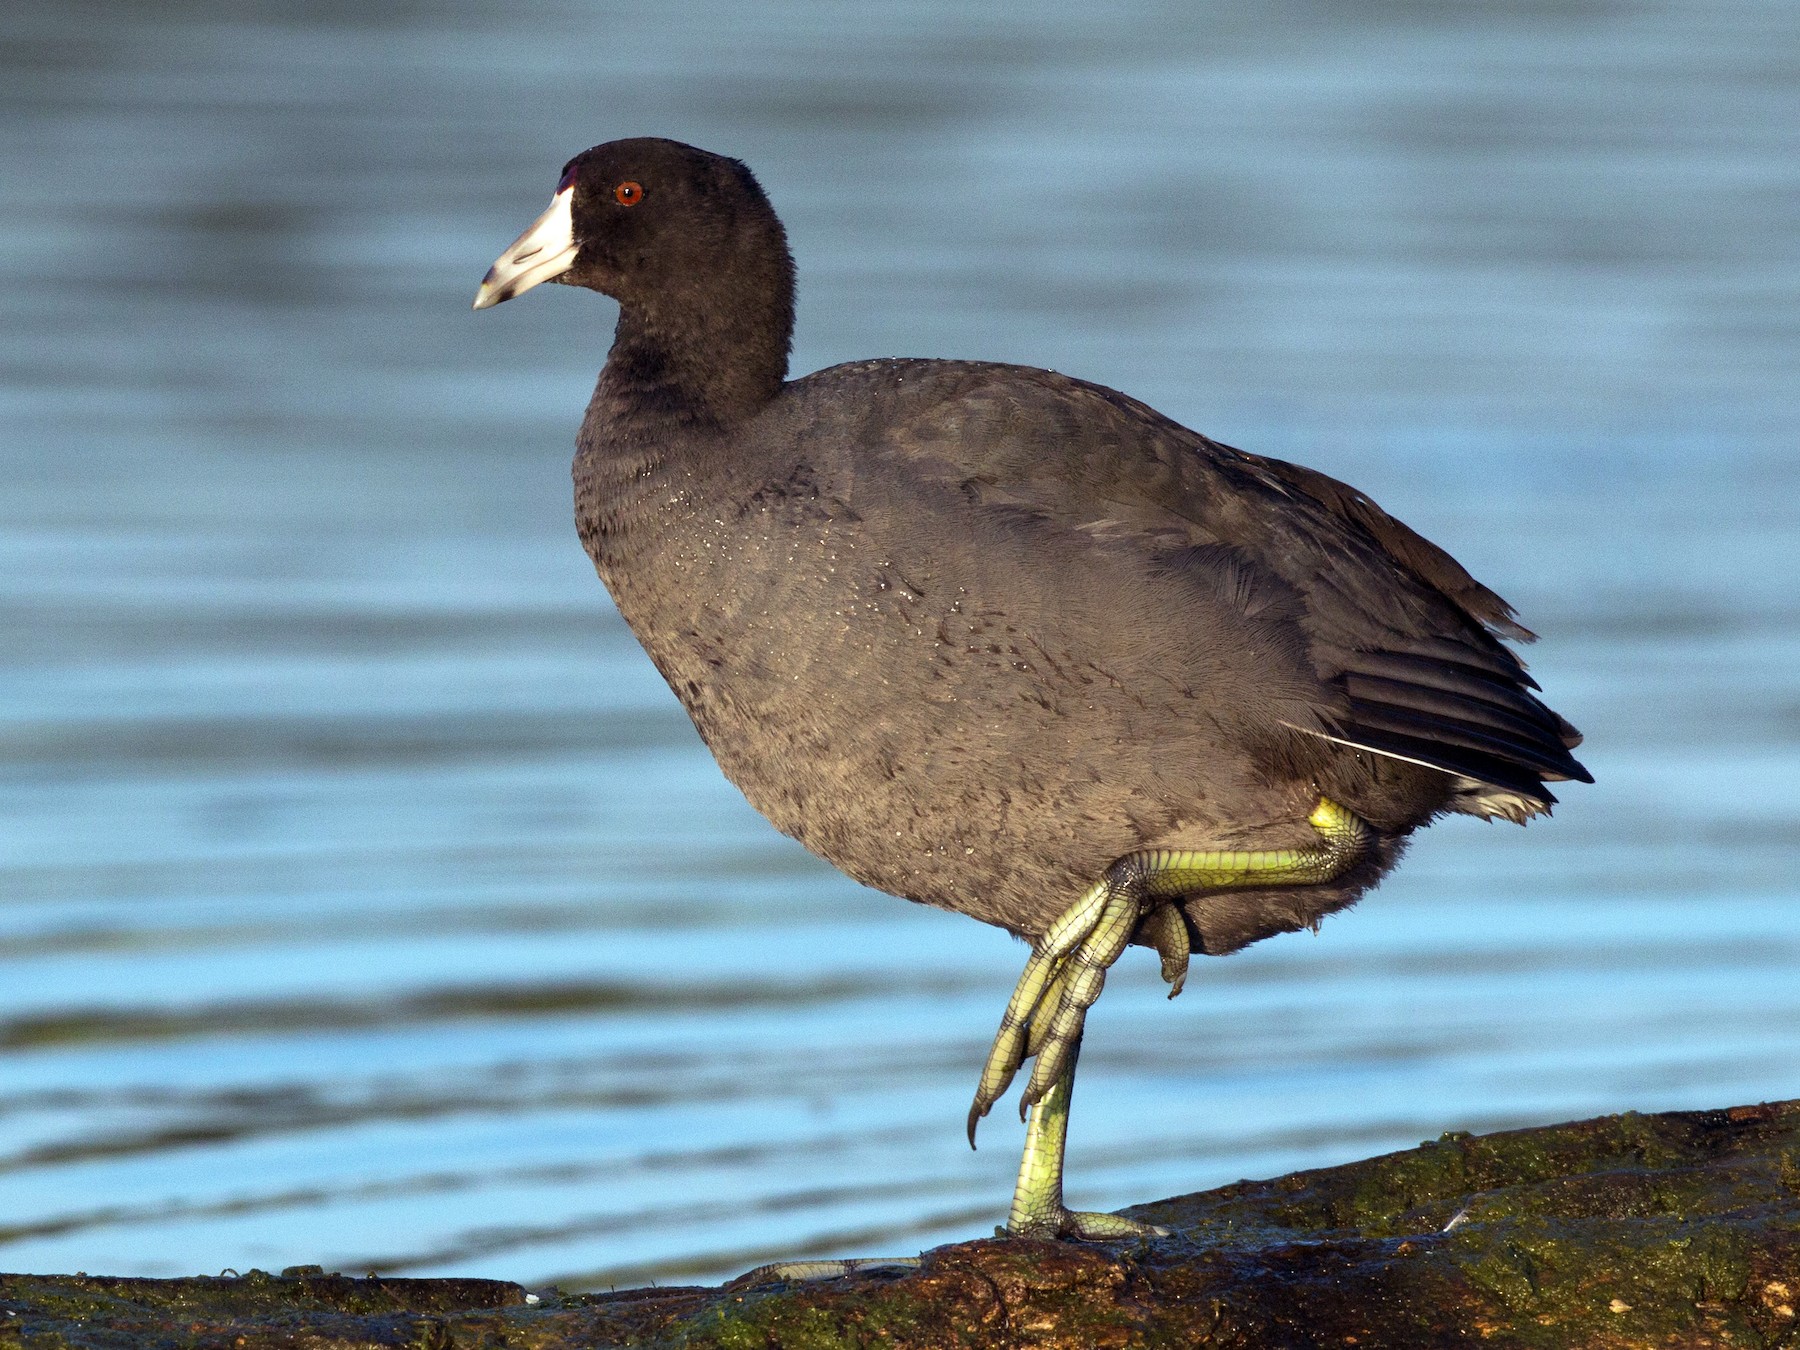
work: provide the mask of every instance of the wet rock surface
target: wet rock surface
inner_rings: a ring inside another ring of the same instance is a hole
[[[1360,1347],[1800,1347],[1800,1101],[1714,1111],[1622,1116],[1477,1137],[1451,1135],[1399,1154],[1156,1202],[1126,1212],[1174,1228],[1174,1238],[1133,1245],[1095,1246],[991,1239],[935,1248],[915,1271],[873,1270],[811,1283],[642,1289],[575,1295],[486,1280],[354,1278],[309,1270],[170,1280],[69,1276],[0,1276],[0,1347],[186,1347],[246,1350],[280,1346],[536,1347],[642,1345],[725,1347]]]

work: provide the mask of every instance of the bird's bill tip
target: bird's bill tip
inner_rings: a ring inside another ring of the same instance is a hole
[[[489,308],[511,298],[517,292],[509,288],[498,278],[496,269],[491,267],[481,283],[474,299],[472,308],[477,311]]]

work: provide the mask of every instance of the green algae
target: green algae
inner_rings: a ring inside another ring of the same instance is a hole
[[[996,1238],[935,1248],[915,1271],[869,1270],[808,1284],[529,1294],[514,1284],[477,1280],[357,1279],[311,1269],[175,1280],[0,1276],[0,1350],[262,1350],[266,1347],[558,1350],[575,1346],[689,1347],[693,1350],[1032,1347],[1090,1350],[1135,1347],[1422,1347],[1477,1345],[1534,1350],[1571,1347],[1800,1347],[1800,1101],[1719,1111],[1624,1116],[1483,1136],[1454,1133],[1397,1154],[1158,1202],[1129,1212],[1175,1230],[1168,1240],[1099,1246]]]

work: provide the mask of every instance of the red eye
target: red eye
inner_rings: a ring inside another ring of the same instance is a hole
[[[614,190],[614,198],[621,206],[634,206],[642,200],[644,194],[642,186],[638,182],[631,180],[627,180],[618,184]]]

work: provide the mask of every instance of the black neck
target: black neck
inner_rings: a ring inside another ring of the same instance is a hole
[[[752,287],[739,277],[741,294],[730,305],[709,304],[703,316],[666,303],[656,307],[630,302],[623,304],[609,355],[596,392],[615,433],[628,440],[637,429],[654,435],[670,426],[727,428],[751,417],[775,397],[785,380],[793,317],[791,280],[784,275],[769,279],[777,284]]]
[[[740,304],[706,322],[681,322],[681,315],[623,303],[613,344],[583,425],[576,473],[578,506],[585,544],[603,570],[617,540],[655,520],[656,502],[666,497],[672,462],[707,456],[706,446],[765,407],[779,392],[785,379],[788,339],[792,323],[792,293],[790,281],[757,307]],[[761,313],[761,323],[741,317]]]

